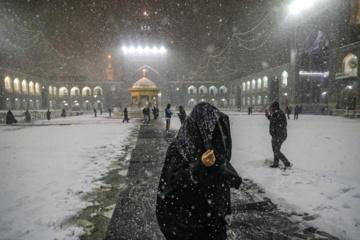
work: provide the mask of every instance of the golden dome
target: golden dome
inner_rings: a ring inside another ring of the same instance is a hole
[[[136,82],[133,86],[133,88],[156,88],[156,87],[155,83],[145,77],[142,78]]]

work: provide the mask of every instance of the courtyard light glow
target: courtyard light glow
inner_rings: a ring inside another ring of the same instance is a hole
[[[313,75],[315,76],[317,75],[322,76],[322,75],[326,77],[327,76],[329,75],[329,72],[311,72],[299,71],[299,75],[311,75],[309,76]]]
[[[153,54],[157,55],[158,54],[165,54],[167,53],[167,49],[165,47],[161,46],[160,48],[156,46],[154,46],[151,48],[148,46],[143,47],[141,46],[133,47],[135,46],[126,47],[128,46],[123,46],[122,48],[122,52],[125,54],[146,54],[148,55]]]
[[[301,12],[304,9],[311,7],[311,5],[316,1],[314,0],[296,0],[290,5],[289,9],[291,14],[297,14]]]

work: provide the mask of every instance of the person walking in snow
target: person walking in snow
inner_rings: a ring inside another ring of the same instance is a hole
[[[290,119],[290,116],[289,116],[291,112],[290,108],[288,107],[286,107],[285,111],[288,119]]]
[[[186,113],[182,106],[179,106],[179,113],[177,113],[178,116],[180,120],[181,124],[183,124],[185,120],[186,116]]]
[[[17,123],[17,121],[14,116],[12,112],[10,111],[12,110],[8,110],[6,117],[6,124],[10,124]]]
[[[144,119],[144,123],[147,123],[148,125],[150,118],[150,109],[146,106],[144,106],[143,113]]]
[[[278,101],[273,101],[270,105],[270,114],[266,111],[265,115],[268,119],[270,122],[269,131],[272,138],[272,148],[274,155],[274,159],[273,164],[269,167],[274,168],[278,168],[279,166],[279,160],[281,160],[286,168],[291,166],[291,164],[288,160],[280,150],[283,143],[286,140],[287,136],[287,122],[285,114],[280,110],[279,103]]]
[[[230,163],[232,146],[229,117],[210,104],[202,102],[195,106],[184,122],[177,135],[168,148],[161,174],[158,189],[156,209],[156,215],[159,227],[167,240],[181,240],[185,239],[192,240],[206,239],[223,240],[227,238],[225,216],[231,213],[230,188],[239,189],[242,179]]]
[[[157,119],[156,114],[156,107],[153,107],[152,111],[154,118],[155,121]]]
[[[97,116],[97,111],[94,107],[94,114],[96,118]]]
[[[46,114],[47,120],[50,120],[51,116],[51,112],[49,110],[49,108]]]
[[[298,105],[296,105],[294,115],[294,119],[298,120],[296,119],[298,119],[298,115],[300,111],[300,109]]]
[[[172,113],[173,114],[170,109],[171,107],[171,105],[169,104],[167,104],[167,108],[165,110],[166,127],[166,132],[169,132],[171,117]]]
[[[125,122],[125,121],[129,122],[128,113],[128,111],[126,107],[124,109],[124,117],[123,122]]]
[[[26,122],[30,122],[31,120],[31,116],[28,110],[26,110],[25,114],[24,112],[25,116]]]
[[[111,117],[111,115],[112,109],[110,108],[108,109],[109,113],[109,117]]]
[[[157,119],[159,115],[159,108],[157,107],[155,107],[155,119]]]

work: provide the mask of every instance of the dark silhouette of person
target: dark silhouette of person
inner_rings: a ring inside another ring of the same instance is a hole
[[[167,108],[165,110],[166,127],[166,132],[169,132],[170,127],[171,115],[173,114],[170,109],[171,107],[171,105],[169,104],[167,104]]]
[[[17,123],[17,121],[14,116],[12,112],[10,111],[12,110],[8,110],[6,117],[6,124],[10,124]]]
[[[159,183],[156,210],[158,224],[166,239],[177,240],[184,239],[195,240],[204,239],[208,240],[212,239],[221,240],[227,238],[225,216],[231,213],[230,198],[230,188],[233,187],[238,189],[242,180],[230,163],[232,146],[229,117],[208,103],[203,102],[196,105],[185,120],[177,135],[168,148]]]
[[[94,107],[94,114],[96,118],[97,116],[97,111]]]
[[[30,122],[31,120],[31,116],[28,110],[26,110],[25,114],[24,112],[25,116],[26,122]]]
[[[280,110],[279,103],[278,101],[274,101],[270,104],[270,108],[271,116],[266,110],[265,116],[269,119],[270,123],[269,130],[270,134],[272,137],[272,148],[274,155],[274,159],[273,163],[270,167],[274,168],[278,168],[279,166],[279,161],[280,159],[283,163],[285,167],[291,167],[291,163],[288,160],[280,150],[283,143],[286,140],[287,136],[287,120],[285,115],[283,111]]]
[[[182,106],[179,106],[179,113],[177,113],[178,116],[180,120],[181,124],[183,124],[185,120],[186,116],[186,113]]]
[[[296,105],[294,113],[294,119],[298,120],[296,119],[298,119],[298,114],[299,116],[300,109],[298,105]]]
[[[126,107],[124,109],[124,117],[123,122],[125,122],[125,121],[129,122],[128,113],[128,111]]]
[[[66,113],[65,109],[63,109],[61,115],[62,117],[66,117]]]
[[[47,120],[50,120],[51,118],[51,112],[49,110],[49,108],[46,114]]]
[[[149,107],[145,106],[144,107],[143,111],[144,123],[147,123],[148,125],[150,118],[150,111]]]

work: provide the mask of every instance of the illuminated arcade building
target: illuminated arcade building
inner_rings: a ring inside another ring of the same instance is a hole
[[[321,114],[344,115],[345,110],[360,110],[360,101],[359,97],[360,89],[359,71],[360,41],[360,0],[340,1],[333,0],[327,1],[308,0],[310,1],[293,0],[290,6],[290,12],[278,19],[278,24],[272,26],[260,20],[250,32],[234,34],[234,44],[241,49],[243,59],[257,59],[249,62],[257,62],[262,64],[254,65],[249,73],[227,82],[230,86],[230,101],[234,103],[238,109],[246,111],[251,105],[255,111],[264,111],[272,100],[279,100],[282,110],[291,105],[293,110],[296,105],[302,106],[303,113]],[[360,112],[351,111],[351,116],[360,116]],[[255,39],[253,35],[257,36],[255,41],[245,40],[249,38]],[[272,49],[269,53],[266,49]]]
[[[0,69],[0,73],[3,80],[0,85],[0,109],[26,110],[53,109],[65,109],[68,111],[77,111],[99,109],[106,109],[118,106],[120,101],[118,92],[121,90],[121,82],[113,80],[113,70],[111,66],[111,56],[108,56],[109,64],[107,70],[107,80],[95,81],[91,81],[85,78],[75,76],[66,78],[62,77],[61,79],[56,78],[48,79],[36,77],[19,72],[6,69]]]

